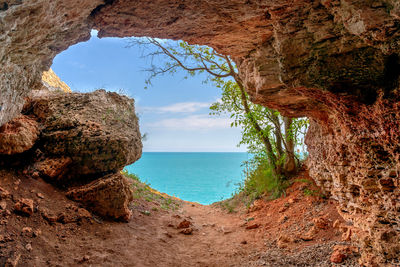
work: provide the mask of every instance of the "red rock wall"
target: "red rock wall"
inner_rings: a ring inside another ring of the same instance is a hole
[[[325,104],[330,102],[331,111],[327,120],[323,121],[312,120],[306,139],[310,156],[308,162],[310,174],[325,191],[325,193],[339,201],[341,215],[355,227],[362,230],[354,232],[351,237],[353,241],[360,241],[362,252],[362,262],[367,265],[374,263],[378,265],[391,262],[398,262],[400,251],[400,233],[399,229],[400,221],[400,175],[400,102],[380,98],[374,105],[361,105],[349,99],[341,99],[331,95],[327,95]]]

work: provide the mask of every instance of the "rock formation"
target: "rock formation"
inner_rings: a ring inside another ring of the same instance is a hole
[[[136,161],[141,155],[142,147],[137,117],[135,113],[133,100],[115,93],[108,93],[103,90],[99,90],[89,94],[50,92],[35,92],[28,98],[23,111],[25,115],[17,118],[3,125],[0,135],[0,159],[4,161],[18,161],[21,168],[35,178],[41,177],[49,182],[67,190],[67,196],[81,203],[100,216],[127,221],[131,213],[127,207],[132,198],[128,182],[120,173],[123,167]]]
[[[50,155],[54,158],[67,157],[72,159],[71,170],[74,176],[95,174],[100,173],[115,172],[136,161],[141,155],[141,144],[137,118],[135,113],[133,100],[127,98],[114,93],[107,93],[102,89],[90,94],[82,94],[76,93],[64,94],[54,93],[38,97],[33,96],[30,101],[25,107],[26,112],[30,112],[37,117],[43,128],[41,134],[42,150],[46,155]]]
[[[57,76],[52,69],[47,70],[49,71],[44,71],[42,75],[42,82],[45,87],[50,90],[60,90],[67,93],[71,92],[71,91],[70,87]]]
[[[342,213],[348,220],[361,230],[359,237],[363,244],[363,264],[384,264],[398,260],[400,252],[398,245],[400,236],[399,145],[400,125],[399,118],[400,30],[400,3],[396,0],[367,1],[363,0],[324,0],[276,1],[241,0],[179,1],[75,0],[66,2],[58,0],[16,1],[0,1],[0,61],[2,68],[0,72],[0,126],[19,115],[28,92],[39,86],[41,72],[48,69],[55,55],[75,43],[88,39],[91,27],[99,30],[99,36],[150,36],[164,38],[183,39],[192,43],[210,45],[222,53],[230,54],[238,65],[242,79],[253,101],[277,109],[287,116],[307,116],[313,121],[307,137],[310,155],[310,172],[327,193],[339,200]],[[50,127],[44,134],[49,141],[64,138],[61,146],[49,147],[45,150],[59,156],[72,147],[73,135],[67,140],[62,136],[66,133],[42,117],[41,121]],[[82,129],[96,129],[95,125],[84,124]],[[67,120],[61,124],[73,126],[75,121]],[[82,165],[77,168],[84,173],[90,172]],[[117,162],[124,162],[123,155]],[[54,108],[52,114],[58,114]]]
[[[26,116],[22,115],[10,122],[4,125],[0,129],[0,154],[13,155],[11,154],[21,153],[28,150],[32,148],[38,138],[39,131],[38,130],[38,125],[36,121]]]

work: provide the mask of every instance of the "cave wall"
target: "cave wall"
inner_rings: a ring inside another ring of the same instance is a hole
[[[367,265],[371,264],[382,265],[386,263],[397,263],[400,255],[400,181],[399,177],[400,171],[400,123],[400,98],[390,100],[379,97],[373,105],[361,105],[350,98],[338,98],[331,94],[325,94],[326,102],[331,108],[331,113],[325,123],[321,123],[313,119],[306,137],[309,154],[308,165],[311,175],[327,196],[331,196],[339,201],[339,213],[355,227],[348,237],[355,241],[360,241],[362,252],[361,262]]]
[[[180,0],[173,1],[83,0],[60,1],[38,0],[0,1],[0,126],[18,115],[28,92],[40,84],[41,72],[49,68],[54,56],[71,45],[89,39],[91,27],[99,30],[99,37],[150,36],[162,38],[183,39],[191,43],[210,45],[220,52],[231,55],[237,64],[243,81],[253,101],[279,110],[285,115],[294,117],[307,116],[312,120],[307,139],[310,155],[309,165],[311,174],[326,193],[339,200],[341,212],[360,232],[357,237],[363,245],[363,262],[367,264],[383,264],[395,261],[399,254],[400,221],[399,170],[399,104],[400,44],[400,2],[396,0],[298,0],[210,0],[206,1]]]

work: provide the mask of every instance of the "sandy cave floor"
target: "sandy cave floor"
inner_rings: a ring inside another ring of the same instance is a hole
[[[249,210],[243,206],[231,214],[219,204],[208,206],[181,201],[178,209],[165,210],[160,208],[158,202],[136,199],[131,206],[133,213],[132,219],[127,223],[108,222],[86,213],[84,209],[79,209],[79,204],[67,199],[62,192],[40,179],[35,179],[7,171],[0,170],[0,186],[3,190],[0,206],[0,265],[17,266],[220,266],[335,266],[329,260],[334,244],[344,244],[341,232],[332,225],[337,220],[342,221],[336,210],[335,202],[304,194],[305,183],[296,182],[287,191],[287,196],[271,201],[257,200]],[[28,217],[14,212],[13,208],[17,199],[28,198],[34,200],[34,213]],[[186,235],[180,232],[186,228],[178,229],[179,224],[186,219],[193,233]],[[319,219],[323,218],[324,225],[316,231],[312,231],[312,237],[304,238]],[[353,254],[341,266],[356,266],[358,254]],[[4,197],[4,189],[10,193],[8,198]],[[304,172],[300,178],[308,178]]]

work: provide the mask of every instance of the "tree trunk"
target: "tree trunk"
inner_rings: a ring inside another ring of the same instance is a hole
[[[246,115],[248,115],[251,123],[254,128],[258,134],[259,137],[262,141],[266,149],[268,160],[271,167],[276,177],[279,177],[282,172],[281,167],[282,166],[277,165],[277,160],[273,150],[272,145],[268,137],[264,136],[261,126],[259,124],[256,119],[252,116],[251,111],[248,104],[246,94],[243,86],[240,79],[235,74],[234,78],[238,85],[241,92],[241,100],[245,110]]]
[[[297,170],[297,168],[295,158],[294,147],[295,149],[294,138],[291,129],[291,127],[293,120],[292,118],[283,117],[284,123],[285,132],[286,146],[286,157],[285,161],[284,168],[285,173],[290,174],[294,174]]]

